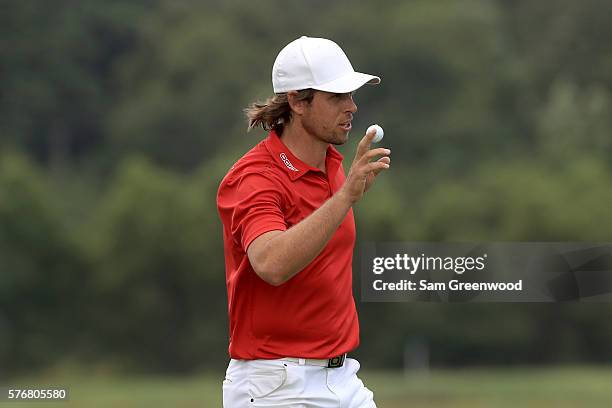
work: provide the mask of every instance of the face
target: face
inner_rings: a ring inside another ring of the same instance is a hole
[[[307,132],[314,137],[324,142],[336,145],[340,145],[347,142],[353,115],[358,109],[353,100],[353,93],[348,93],[338,94],[320,91],[316,91],[310,104],[305,103],[301,117],[302,125]]]

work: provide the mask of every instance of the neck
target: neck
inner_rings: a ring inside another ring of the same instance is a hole
[[[325,162],[327,150],[329,144],[316,138],[315,136],[307,132],[301,124],[292,119],[284,128],[281,138],[284,144],[288,147],[292,154],[308,165],[319,169],[325,172]]]

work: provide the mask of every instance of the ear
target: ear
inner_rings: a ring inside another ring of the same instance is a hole
[[[297,91],[289,91],[287,95],[287,99],[289,104],[292,111],[299,115],[303,114],[308,104],[309,103],[305,100],[297,100],[296,95],[297,97]]]

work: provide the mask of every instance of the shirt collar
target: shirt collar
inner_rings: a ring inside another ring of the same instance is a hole
[[[310,171],[317,172],[323,172],[319,169],[311,166],[298,159],[287,147],[278,136],[274,130],[271,130],[264,142],[266,147],[274,159],[288,174],[291,180],[293,181]],[[334,146],[329,145],[327,150],[326,161],[326,168],[328,173],[338,169],[343,159],[342,155]]]

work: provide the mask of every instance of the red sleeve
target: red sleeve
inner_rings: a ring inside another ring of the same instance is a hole
[[[236,182],[235,189],[235,205],[233,209],[231,220],[231,232],[235,240],[240,243],[245,252],[253,240],[264,233],[275,230],[286,231],[287,225],[282,210],[282,194],[279,186],[269,174],[261,173],[252,173],[240,177]]]

